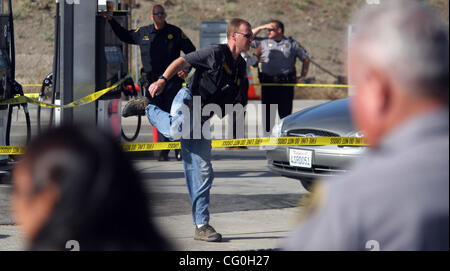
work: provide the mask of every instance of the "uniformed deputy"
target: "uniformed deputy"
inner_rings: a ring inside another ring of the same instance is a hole
[[[263,40],[255,40],[252,46],[256,49],[254,54],[260,58],[261,66],[260,64],[259,77],[260,83],[298,83],[303,81],[308,72],[310,60],[307,51],[295,39],[284,37],[284,27],[283,23],[277,20],[273,20],[269,23],[255,28],[253,32],[255,36],[262,30],[268,30],[268,38]],[[278,112],[280,119],[292,114],[292,106],[294,95],[294,87],[290,86],[262,86],[262,97],[261,102],[263,105],[263,124],[266,132],[270,132],[273,126],[275,118],[275,112],[269,112],[270,104],[274,104],[278,105]],[[298,57],[303,63],[301,75],[297,78],[295,64]]]
[[[151,83],[157,80],[162,74],[168,66],[171,63],[180,56],[182,50],[185,54],[195,51],[195,47],[188,37],[185,35],[181,29],[166,22],[166,13],[162,5],[155,5],[152,8],[151,18],[154,24],[138,28],[130,31],[124,28],[111,17],[105,14],[104,16],[109,22],[113,30],[120,40],[126,43],[140,45],[142,66],[140,84],[147,98],[151,99],[147,89]],[[165,87],[164,94],[153,101],[162,109],[169,112],[173,100],[178,91],[181,87],[184,79],[188,73],[187,71],[180,71],[177,76],[168,81]],[[160,161],[168,161],[168,150],[160,151]],[[125,107],[123,114],[124,118],[130,116]],[[159,134],[160,141],[168,141],[168,139]]]

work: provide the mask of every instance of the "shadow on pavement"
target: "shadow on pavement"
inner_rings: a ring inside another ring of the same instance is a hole
[[[294,207],[298,206],[302,194],[293,194],[272,194],[250,195],[213,194],[211,196],[209,209],[212,214],[217,213],[223,213],[241,211],[263,210],[270,209],[278,209]],[[150,205],[152,209],[153,216],[191,215],[191,204],[188,194],[174,193],[152,193],[151,198]]]
[[[213,149],[211,154],[212,156],[212,161],[227,160],[266,160],[266,151],[260,150],[245,149],[237,150]],[[158,158],[159,151],[143,151],[139,152],[132,152],[128,153],[128,157],[133,160],[157,160]],[[174,156],[174,152],[172,149],[169,153],[170,162],[177,162]],[[160,163],[165,163],[164,161]]]
[[[279,175],[268,171],[252,170],[241,170],[233,171],[225,170],[227,171],[214,170],[214,178],[245,178],[266,177],[278,177]],[[161,179],[169,179],[184,178],[184,174],[181,170],[177,172],[153,172],[141,173],[141,175],[144,180]]]
[[[257,237],[223,237],[221,242],[225,243],[228,242],[235,240],[250,240],[273,239],[280,239],[285,237],[279,236],[259,236]]]

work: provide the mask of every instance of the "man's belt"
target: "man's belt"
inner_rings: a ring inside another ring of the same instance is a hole
[[[295,83],[296,81],[296,74],[294,73],[286,74],[272,75],[268,75],[263,73],[259,73],[259,75],[258,75],[260,83]]]

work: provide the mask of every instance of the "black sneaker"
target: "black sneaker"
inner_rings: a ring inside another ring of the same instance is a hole
[[[205,225],[199,228],[196,227],[195,231],[194,240],[199,240],[209,242],[219,242],[222,240],[222,236],[221,234],[216,232],[214,228],[208,224]]]
[[[164,150],[162,152],[161,150],[159,156],[158,161],[169,161],[168,151]]]
[[[182,161],[181,151],[179,149],[175,149],[175,156],[177,160],[178,161]]]
[[[138,97],[140,98],[133,99],[128,102],[125,106],[123,110],[122,115],[123,117],[136,116],[141,115],[141,116],[145,115],[145,109],[149,103],[149,102],[148,98],[144,97]]]

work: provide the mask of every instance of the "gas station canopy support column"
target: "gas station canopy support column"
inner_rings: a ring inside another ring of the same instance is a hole
[[[61,22],[60,35],[61,39],[60,43],[61,53],[59,69],[59,79],[61,94],[61,104],[67,104],[75,100],[91,94],[95,89],[95,29],[97,6],[97,1],[79,1],[78,5],[75,2],[61,1]],[[95,102],[78,108],[62,110],[61,119],[61,124],[79,124],[96,125],[96,107]]]

